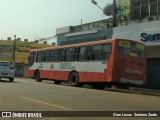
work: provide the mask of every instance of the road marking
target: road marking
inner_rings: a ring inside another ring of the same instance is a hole
[[[66,110],[70,110],[70,109],[65,107],[54,104],[49,103],[37,100],[25,97],[20,97],[23,99],[24,99],[36,102],[44,104],[51,106],[60,108]]]

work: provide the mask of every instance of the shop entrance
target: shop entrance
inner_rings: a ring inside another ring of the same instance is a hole
[[[147,87],[155,89],[160,89],[160,58],[147,58]]]

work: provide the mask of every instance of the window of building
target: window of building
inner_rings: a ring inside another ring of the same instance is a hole
[[[141,2],[141,17],[143,18],[149,16],[149,5],[148,0],[144,0],[142,1]]]
[[[143,18],[150,16],[157,15],[158,13],[159,11],[160,13],[160,0],[138,0],[140,1],[133,2],[132,5],[132,15],[134,19]]]
[[[132,10],[133,18],[136,19],[142,18],[141,17],[141,10],[140,1],[132,3]]]
[[[150,0],[150,15],[157,15],[157,11],[158,13],[157,9],[158,5],[157,7],[157,0]]]
[[[160,0],[158,0],[158,13],[160,16]]]
[[[133,17],[134,19],[138,19],[141,18],[140,9],[140,7],[135,7],[133,10]]]
[[[89,61],[90,60],[91,46],[82,46],[84,47],[79,47],[78,50],[78,56],[77,60],[80,61]]]

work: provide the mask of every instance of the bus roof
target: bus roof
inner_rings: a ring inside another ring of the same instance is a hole
[[[106,43],[114,42],[119,40],[123,40],[132,41],[134,40],[124,39],[108,39],[104,40],[101,40],[88,42],[75,44],[66,45],[60,46],[56,46],[44,48],[31,50],[31,52],[36,51],[40,51],[54,49],[58,49],[67,48],[74,47],[83,46],[92,45],[104,43],[108,42]],[[141,44],[143,43],[137,42]],[[138,41],[133,41],[136,42]]]

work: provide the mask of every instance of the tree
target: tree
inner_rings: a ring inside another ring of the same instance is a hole
[[[7,40],[11,40],[13,38],[9,37],[8,36]]]
[[[28,39],[24,39],[25,42],[28,42]]]
[[[109,4],[105,6],[103,10],[103,13],[108,16],[113,16],[114,14],[114,5],[113,4]]]
[[[51,42],[53,43],[51,44],[55,46],[57,44],[55,42]]]
[[[45,44],[47,44],[47,41],[42,42]]]
[[[36,40],[33,42],[38,43],[39,43],[39,40]]]

